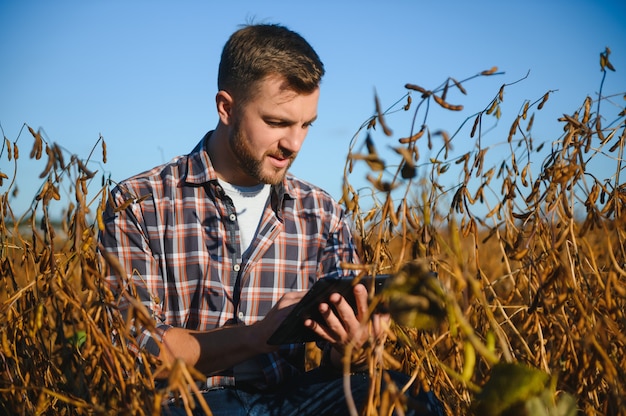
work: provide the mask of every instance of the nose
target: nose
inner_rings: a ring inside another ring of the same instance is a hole
[[[296,126],[291,126],[285,133],[279,144],[282,149],[291,153],[297,153],[302,146],[308,132],[308,127]]]

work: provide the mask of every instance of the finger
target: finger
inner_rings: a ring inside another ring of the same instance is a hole
[[[346,344],[350,339],[350,331],[351,325],[358,324],[351,308],[347,301],[338,294],[338,302],[335,298],[334,309],[328,304],[324,303],[319,305],[319,310],[324,320],[325,327],[329,334],[333,339],[335,343]]]
[[[334,310],[334,314],[341,324],[347,330],[351,327],[355,327],[359,325],[358,319],[353,308],[350,304],[341,294],[337,293],[333,293],[329,298],[329,303],[333,304]],[[329,316],[330,319],[334,322],[332,316]]]
[[[380,316],[375,314],[372,318],[372,329],[374,338],[377,338],[381,331],[382,327],[381,323]]]
[[[334,306],[343,328],[341,331],[336,327],[332,327],[340,336],[336,338],[344,345],[351,344],[358,348],[367,341],[369,330],[369,325],[366,319],[368,311],[367,306],[367,290],[360,284],[362,291],[356,289],[355,297],[358,299],[361,298],[357,303],[361,311],[357,313],[363,316],[363,320],[358,319],[352,307],[345,298],[337,294],[330,298]],[[333,318],[329,317],[327,321],[330,323]]]
[[[304,322],[305,327],[309,328],[311,330],[322,339],[335,344],[335,340],[331,337],[329,333],[324,326],[317,322],[311,319],[306,319]]]
[[[332,303],[336,310],[340,318],[346,322],[350,322],[355,316],[358,321],[361,318],[367,317],[368,311],[368,294],[367,290],[363,284],[358,284],[353,288],[352,288],[355,301],[355,309],[340,293],[333,293],[329,298],[330,303]]]
[[[368,312],[368,294],[367,290],[363,284],[358,284],[354,287],[353,291],[355,298],[356,302],[357,318],[361,323],[367,318]]]
[[[387,330],[389,328],[390,318],[389,314],[373,314],[372,316],[372,320],[374,324],[374,328],[376,333]]]
[[[318,322],[312,319],[307,319],[304,321],[304,325],[314,331],[317,335],[334,344],[338,343],[347,338],[347,334],[341,322],[332,311],[332,310],[328,304],[323,303],[319,305],[319,310],[325,322]]]
[[[389,328],[389,319],[388,315],[374,314],[372,318],[372,334],[373,338],[380,342],[384,342],[387,336],[387,332]]]

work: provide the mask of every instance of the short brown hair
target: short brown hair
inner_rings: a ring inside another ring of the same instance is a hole
[[[270,24],[248,25],[232,34],[223,49],[218,74],[218,89],[227,91],[237,99],[240,104],[254,97],[256,83],[269,75],[279,75],[285,79],[289,88],[299,93],[310,93],[318,87],[324,74],[324,67],[318,55],[307,41],[300,35],[280,25]]]

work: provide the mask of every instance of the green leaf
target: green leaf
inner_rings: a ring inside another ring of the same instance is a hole
[[[503,414],[503,412],[519,408],[526,401],[530,398],[540,395],[550,384],[550,376],[546,373],[540,370],[518,363],[500,363],[493,367],[490,378],[481,391],[476,397],[477,400],[473,406],[477,415],[490,416],[498,416]],[[527,414],[523,412],[519,413],[515,414]]]
[[[86,332],[87,331],[81,330],[75,332],[73,336],[70,340],[71,344],[75,345],[78,349],[79,348],[85,343],[87,337]]]

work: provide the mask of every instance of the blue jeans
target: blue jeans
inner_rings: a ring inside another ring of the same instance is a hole
[[[228,387],[208,391],[202,394],[214,416],[273,415],[345,415],[349,414],[344,393],[342,375],[322,369],[316,369],[299,376],[297,380],[292,380],[275,391],[256,391],[252,389]],[[444,416],[442,406],[432,393],[421,392],[416,395],[407,395],[409,407],[405,415],[423,415]],[[369,386],[368,374],[358,373],[350,376],[352,395],[358,411],[366,404]],[[163,415],[186,415],[184,408],[171,404],[163,408]],[[389,372],[396,384],[401,387],[407,382],[408,376],[395,372]],[[203,415],[202,410],[197,406],[193,415]]]

